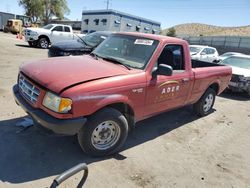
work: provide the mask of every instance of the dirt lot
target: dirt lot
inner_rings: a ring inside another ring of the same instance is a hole
[[[43,131],[34,126],[24,130],[16,126],[16,122],[21,122],[26,115],[21,108],[16,105],[13,99],[11,90],[16,81],[19,65],[24,62],[41,59],[47,57],[47,50],[31,48],[23,41],[16,39],[14,35],[0,33],[0,104],[1,108],[0,115],[0,187],[21,187],[30,188],[49,187],[54,177],[69,168],[81,162],[87,162],[90,172],[84,187],[88,188],[99,187],[174,187],[212,187],[239,188],[250,187],[250,100],[246,95],[227,94],[217,97],[213,113],[203,118],[196,117],[192,112],[192,107],[187,107],[167,113],[158,116],[139,123],[136,129],[130,136],[122,152],[108,158],[91,158],[82,153],[75,137],[68,137],[56,136]],[[65,183],[62,187],[75,187],[82,174],[78,174]]]

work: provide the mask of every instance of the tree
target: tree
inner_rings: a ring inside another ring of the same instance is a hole
[[[174,27],[170,27],[172,28],[169,28],[166,34],[168,36],[175,37],[176,35],[176,31]]]
[[[24,7],[23,8],[25,9],[25,15],[30,16],[32,21],[32,23],[36,23],[39,18],[41,19],[41,18],[43,14],[43,2],[40,0],[19,0],[19,5]]]
[[[64,14],[68,14],[71,12],[70,11],[67,4],[67,0],[19,0],[19,5],[24,7],[26,15],[31,17],[33,22],[35,22],[39,19],[43,21],[44,21],[45,24],[48,24],[50,20],[51,20],[53,16],[57,17],[58,19],[62,19],[64,18]]]
[[[43,0],[44,2],[44,9],[45,9],[44,13],[43,20],[45,23],[46,24],[51,20],[53,16],[55,16],[60,20],[64,18],[64,14],[69,14],[70,12],[70,11],[67,5],[67,0]]]

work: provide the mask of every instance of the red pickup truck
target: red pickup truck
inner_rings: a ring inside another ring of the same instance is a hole
[[[214,104],[215,96],[221,93],[228,85],[231,75],[231,68],[223,65],[191,60],[188,43],[180,39],[156,35],[137,33],[115,33],[108,38],[89,55],[53,58],[38,61],[21,65],[18,77],[18,82],[13,88],[16,102],[39,124],[57,133],[69,135],[77,134],[80,146],[87,154],[98,156],[107,155],[117,152],[123,145],[127,137],[129,129],[133,128],[136,122],[166,111],[187,105],[194,104],[194,109],[200,117],[209,114]]]

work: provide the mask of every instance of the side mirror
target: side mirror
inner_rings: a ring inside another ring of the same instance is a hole
[[[158,68],[153,71],[152,74],[153,78],[157,77],[157,75],[160,75],[171,76],[173,72],[173,70],[171,66],[164,64],[159,64]]]

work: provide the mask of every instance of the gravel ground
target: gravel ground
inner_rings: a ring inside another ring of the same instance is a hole
[[[88,188],[99,187],[105,188],[116,187],[189,187],[193,188],[198,187],[241,188],[250,187],[250,102],[249,97],[242,94],[224,94],[216,99],[213,113],[200,119],[192,113],[192,107],[187,107],[159,115],[139,123],[134,132],[130,134],[123,151],[116,155],[106,158],[92,158],[82,153],[75,137],[65,137],[53,135],[34,126],[24,130],[16,126],[16,123],[21,122],[26,115],[21,108],[15,104],[12,94],[12,87],[16,82],[19,65],[24,62],[41,59],[47,57],[47,50],[31,48],[23,41],[16,39],[15,35],[0,33],[0,104],[1,108],[0,115],[0,187],[21,187],[30,188],[49,187],[54,177],[69,168],[81,162],[87,162],[89,169],[89,176],[84,187]],[[66,182],[61,187],[75,187],[82,176],[78,174]]]

